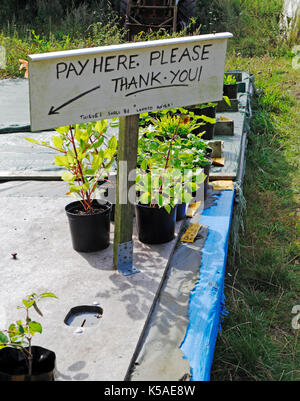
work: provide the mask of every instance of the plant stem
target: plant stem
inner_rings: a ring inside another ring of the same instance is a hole
[[[27,353],[28,365],[28,375],[31,376],[32,374],[32,355],[31,340],[29,324],[30,322],[29,314],[29,310],[30,309],[26,308],[26,322],[28,337],[26,337],[26,338],[28,342],[28,349]]]

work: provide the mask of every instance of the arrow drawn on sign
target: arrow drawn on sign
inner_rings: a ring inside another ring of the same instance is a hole
[[[98,85],[98,86],[91,89],[80,94],[64,103],[58,107],[55,108],[54,106],[51,107],[48,113],[48,115],[50,115],[59,114],[58,110],[59,110],[73,102],[82,97],[100,88],[100,85]]]

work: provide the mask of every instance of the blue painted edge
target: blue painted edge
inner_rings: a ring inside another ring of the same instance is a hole
[[[218,332],[221,328],[221,321],[223,316],[227,314],[225,307],[224,284],[227,255],[230,227],[233,209],[234,197],[234,191],[226,191],[220,192],[215,205],[203,211],[201,218],[200,223],[209,227],[209,233],[202,251],[202,263],[200,267],[200,277],[190,295],[189,306],[189,322],[185,336],[180,348],[184,352],[184,357],[189,361],[191,372],[191,381],[209,381],[211,367],[213,360],[215,345]]]

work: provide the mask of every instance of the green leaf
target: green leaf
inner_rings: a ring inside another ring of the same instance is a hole
[[[40,143],[35,139],[27,137],[25,137],[25,141],[26,140],[30,142],[35,144],[40,145]]]
[[[63,143],[63,142],[62,138],[57,136],[53,136],[52,139],[53,144],[56,148],[61,149],[62,149]]]
[[[70,193],[78,193],[76,194],[80,195],[80,188],[81,190],[82,186],[70,186],[69,191],[70,189]]]
[[[8,338],[4,333],[0,331],[0,343],[5,343],[5,344],[9,343],[9,339]]]
[[[18,330],[15,324],[13,322],[11,325],[10,323],[8,330],[9,338],[11,339],[17,335],[18,334]]]
[[[75,139],[79,142],[80,142],[81,136],[82,131],[79,129],[78,124],[75,128],[75,134],[74,132]]]
[[[170,214],[171,210],[171,206],[169,205],[165,205],[164,207],[166,211]]]
[[[96,170],[95,171],[99,170],[103,161],[103,160],[100,154],[98,154],[94,156],[92,163],[92,169]]]
[[[29,301],[25,299],[23,299],[22,302],[24,306],[28,309],[34,304],[35,300],[31,300]]]
[[[41,335],[42,331],[42,327],[40,323],[33,321],[32,320],[29,324],[30,333],[33,335],[36,333],[40,333]]]
[[[102,133],[104,127],[103,126],[101,122],[102,121],[97,121],[95,125],[95,129],[98,133]]]
[[[61,177],[63,181],[70,182],[74,182],[75,178],[75,177],[72,173],[68,172],[64,172]]]
[[[230,105],[231,107],[231,103],[230,100],[228,96],[223,96],[223,98],[229,107]]]
[[[47,292],[40,294],[39,298],[56,298],[57,300],[57,297],[54,293],[50,292]]]
[[[118,142],[115,136],[114,136],[110,138],[108,142],[108,145],[109,149],[116,150],[117,148]]]
[[[69,127],[67,126],[61,126],[63,127],[59,127],[54,130],[56,131],[62,135],[64,135],[69,131]]]
[[[114,155],[115,153],[113,149],[106,148],[104,151],[104,158],[109,159],[111,159]]]
[[[149,204],[150,198],[150,193],[148,192],[146,192],[142,194],[139,199],[139,202],[143,204]]]
[[[104,136],[102,136],[91,146],[95,149],[97,149],[103,144],[104,138]]]
[[[185,203],[189,203],[193,198],[191,194],[190,193],[185,191],[183,197],[183,199]]]
[[[202,120],[203,120],[211,124],[215,124],[216,122],[216,118],[212,118],[204,115],[201,115]]]
[[[75,164],[76,163],[75,158],[75,156],[72,150],[70,150],[67,152],[66,159],[67,157],[67,161],[69,164],[67,167],[68,169],[69,165]]]

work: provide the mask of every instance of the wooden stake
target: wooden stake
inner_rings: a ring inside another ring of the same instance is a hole
[[[139,115],[131,115],[133,116],[120,117],[119,129],[117,174],[116,187],[116,199],[114,223],[114,240],[113,259],[114,267],[117,268],[118,262],[118,249],[120,244],[128,242],[132,240],[133,226],[133,219],[134,205],[131,204],[128,199],[128,192],[129,188],[128,173],[136,168],[139,124]]]

